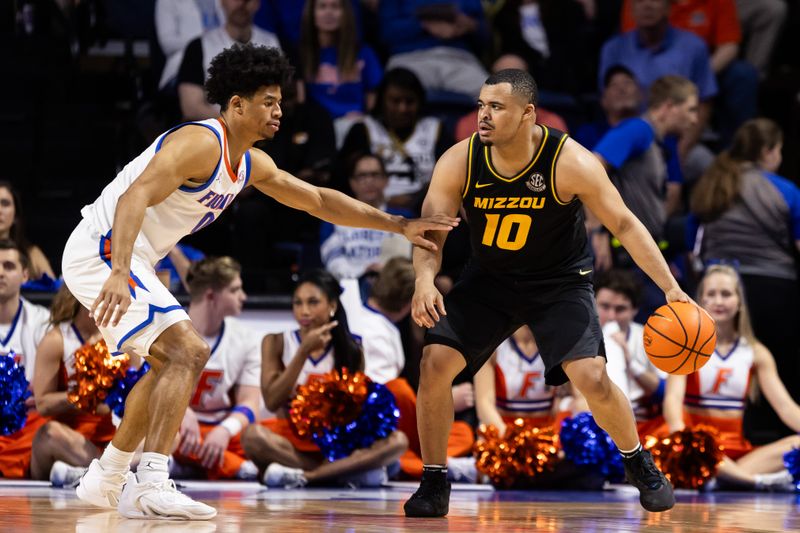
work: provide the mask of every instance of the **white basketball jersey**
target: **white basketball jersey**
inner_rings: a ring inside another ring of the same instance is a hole
[[[368,133],[371,151],[383,160],[389,179],[389,183],[385,191],[386,197],[415,193],[420,190],[430,181],[436,160],[436,145],[442,121],[434,117],[425,117],[418,121],[413,132],[406,141],[402,142],[388,132],[380,122],[367,115],[363,121]]]
[[[546,411],[551,409],[555,392],[555,388],[545,384],[545,365],[540,356],[539,351],[530,358],[522,352],[514,339],[510,337],[500,344],[496,350],[495,373],[496,403],[498,408],[508,411]]]
[[[365,374],[375,382],[383,384],[400,376],[405,364],[405,360],[401,337],[399,330],[388,318],[378,311],[362,303],[358,281],[354,279],[340,281],[343,291],[339,298],[347,315],[348,324],[351,334],[355,337],[360,338],[365,362]]]
[[[36,350],[48,328],[49,322],[49,311],[45,308],[20,298],[20,305],[10,324],[0,324],[0,356],[5,355],[13,357],[17,363],[25,366],[26,379],[32,384],[36,357]]]
[[[196,187],[181,186],[160,203],[146,209],[142,226],[135,243],[134,253],[143,257],[153,266],[170,251],[180,239],[203,228],[215,220],[247,184],[251,169],[251,158],[248,150],[234,167],[229,159],[226,129],[218,119],[210,119],[202,121],[181,124],[162,134],[141,154],[125,166],[112,182],[108,184],[94,203],[83,208],[81,214],[101,234],[107,236],[111,230],[118,200],[141,174],[160,148],[165,137],[179,128],[194,125],[210,129],[218,138],[221,149],[221,155],[213,174],[205,183]]]
[[[211,355],[202,372],[190,401],[190,406],[195,412],[200,422],[214,424],[223,420],[235,404],[234,390],[235,386],[253,386],[260,387],[261,360],[260,337],[235,318],[229,317],[224,320],[220,333],[214,338],[204,338],[211,348]]]
[[[324,353],[315,359],[310,356],[306,358],[305,362],[296,381],[295,388],[308,383],[310,378],[316,378],[326,374],[334,369],[334,358],[332,346],[328,346]],[[298,329],[292,331],[285,331],[283,334],[283,347],[282,362],[286,368],[294,357],[301,343]]]
[[[748,392],[752,375],[754,360],[754,352],[753,348],[744,337],[740,337],[727,354],[722,354],[715,350],[705,365],[698,371],[687,376],[687,383],[684,403],[688,406],[728,410],[743,410]]]

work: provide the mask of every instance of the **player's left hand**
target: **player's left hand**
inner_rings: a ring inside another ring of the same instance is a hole
[[[434,215],[434,216],[416,219],[407,220],[403,229],[403,235],[411,242],[415,245],[431,251],[436,251],[438,248],[436,244],[425,237],[425,232],[430,231],[450,231],[458,225],[460,218],[456,218],[444,215]]]
[[[203,441],[198,454],[197,454],[202,466],[207,469],[218,467],[222,465],[224,454],[232,437],[228,431],[224,427],[218,426],[206,435]]]

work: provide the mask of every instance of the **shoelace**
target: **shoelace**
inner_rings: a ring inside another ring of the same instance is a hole
[[[652,460],[647,456],[643,456],[637,465],[640,477],[650,489],[657,489],[659,485],[663,483],[660,471],[656,467]]]

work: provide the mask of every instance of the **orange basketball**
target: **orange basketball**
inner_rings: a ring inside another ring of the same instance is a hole
[[[645,350],[651,362],[658,368],[670,374],[690,374],[698,370],[708,361],[716,346],[716,334],[714,321],[706,311],[693,303],[672,302],[657,309],[648,319],[643,332]]]

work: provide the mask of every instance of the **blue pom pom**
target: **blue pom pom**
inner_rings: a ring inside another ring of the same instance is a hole
[[[111,409],[114,414],[121,418],[124,413],[125,402],[128,394],[139,379],[149,370],[150,367],[145,361],[139,369],[128,369],[124,376],[118,377],[114,382],[106,397],[105,402]]]
[[[796,448],[790,451],[785,453],[783,457],[783,461],[786,468],[792,476],[796,491],[800,492],[800,449]]]
[[[325,457],[331,462],[348,456],[355,450],[369,447],[378,440],[388,437],[398,427],[399,412],[393,395],[384,385],[370,382],[367,396],[361,407],[360,415],[353,421],[313,435],[312,439],[319,447]]]
[[[32,395],[26,378],[24,366],[17,364],[11,355],[0,356],[0,435],[7,436],[19,431],[25,425],[27,417],[27,409],[25,405],[25,400]]]
[[[561,445],[566,457],[575,464],[601,474],[610,481],[621,481],[624,477],[624,469],[621,456],[617,447],[607,433],[599,427],[590,413],[580,413],[574,417],[566,419],[562,422],[560,434]]]

